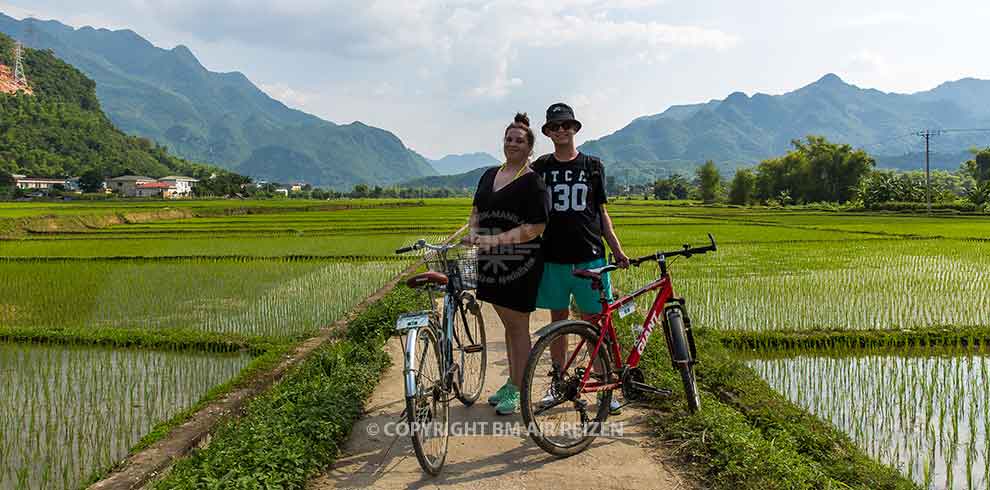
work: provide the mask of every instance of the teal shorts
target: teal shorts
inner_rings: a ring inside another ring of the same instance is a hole
[[[570,308],[572,294],[580,311],[585,314],[598,314],[601,310],[599,291],[593,290],[591,280],[576,277],[571,273],[575,270],[595,268],[604,266],[608,263],[603,257],[592,261],[575,264],[563,264],[544,262],[544,270],[538,291],[536,306],[540,308],[555,310],[566,310]],[[612,301],[612,295],[609,274],[604,274],[602,281],[607,301]]]

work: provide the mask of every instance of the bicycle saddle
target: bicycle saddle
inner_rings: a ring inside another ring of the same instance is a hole
[[[574,270],[572,273],[575,277],[594,280],[600,280],[602,274],[616,270],[618,267],[612,263],[604,266],[596,268]]]
[[[422,287],[428,285],[433,285],[442,286],[448,284],[448,277],[443,273],[432,271],[422,273],[411,276],[406,282],[406,285],[411,288]]]

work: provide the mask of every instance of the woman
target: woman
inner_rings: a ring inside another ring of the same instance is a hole
[[[509,415],[519,409],[519,392],[531,344],[529,329],[530,314],[535,310],[536,296],[543,270],[541,239],[549,213],[549,199],[543,179],[528,166],[535,142],[535,137],[526,114],[517,114],[513,123],[504,132],[503,149],[506,160],[503,165],[489,169],[480,179],[474,199],[470,223],[471,232],[466,241],[479,246],[478,271],[478,298],[492,304],[504,326],[510,374],[509,379],[489,400],[499,415]]]

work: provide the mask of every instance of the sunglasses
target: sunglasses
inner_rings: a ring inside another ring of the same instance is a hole
[[[557,123],[548,123],[545,127],[548,131],[553,132],[557,131],[561,129],[566,130],[570,130],[576,128],[576,124],[568,121],[569,122]]]

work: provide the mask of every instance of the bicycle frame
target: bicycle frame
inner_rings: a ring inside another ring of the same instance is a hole
[[[674,299],[674,293],[670,277],[667,272],[665,258],[661,256],[657,259],[661,267],[661,276],[647,285],[610,303],[605,298],[604,291],[601,295],[601,312],[593,318],[593,322],[599,326],[600,332],[579,386],[581,393],[587,393],[617,389],[621,386],[621,381],[604,383],[596,382],[589,382],[593,364],[597,360],[598,354],[607,337],[615,362],[616,371],[637,368],[649,338],[658,324],[662,323],[661,315],[667,303]],[[642,332],[630,351],[625,362],[623,361],[613,321],[612,314],[641,296],[652,291],[659,291],[645,318]],[[585,340],[581,339],[561,371],[566,372],[584,345]]]

